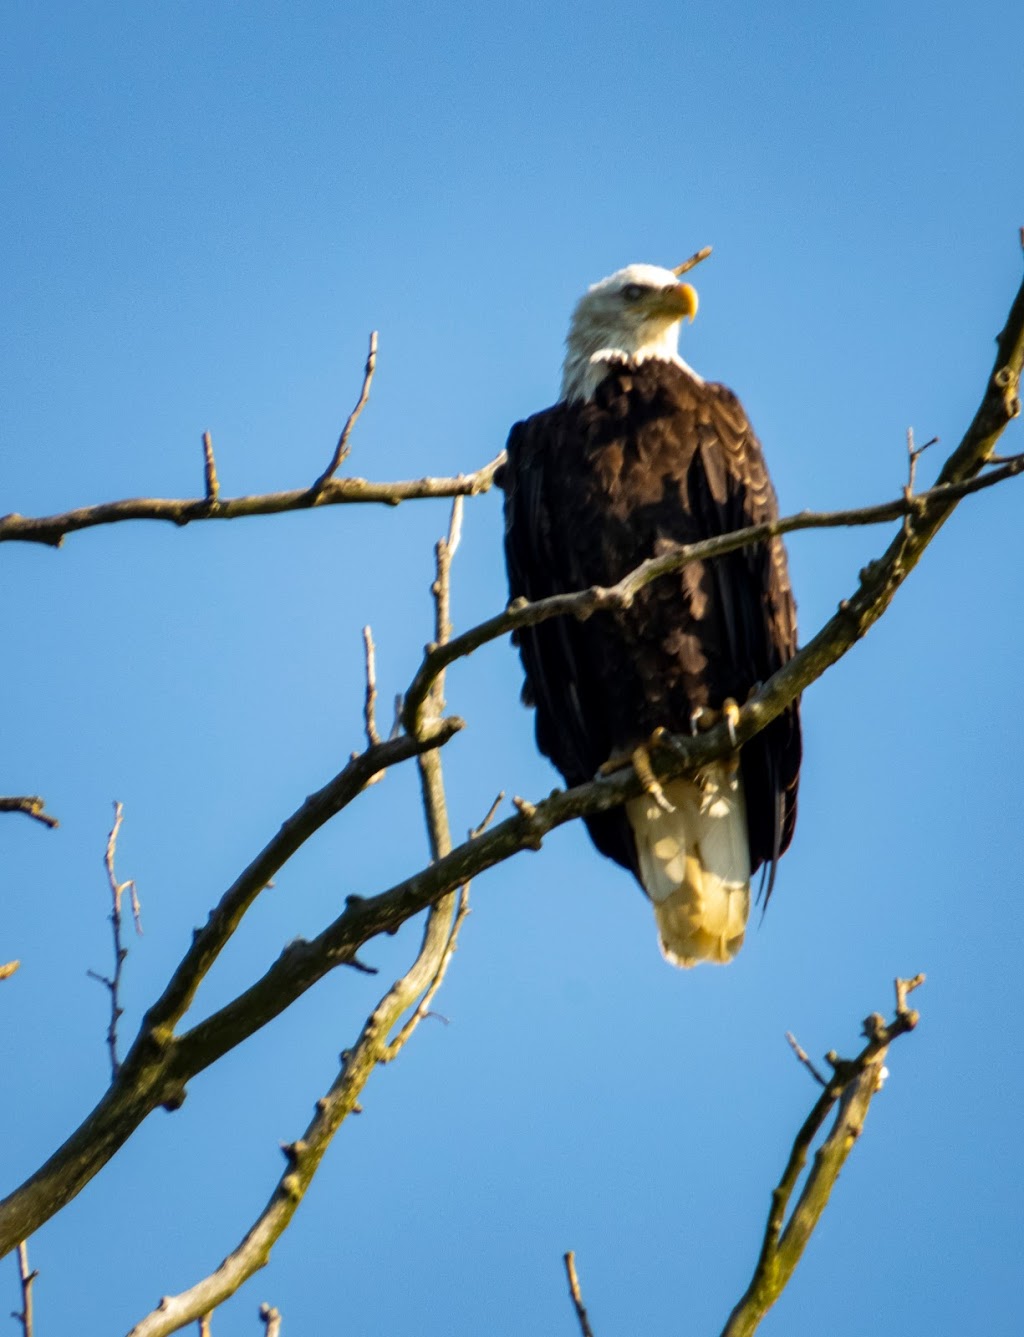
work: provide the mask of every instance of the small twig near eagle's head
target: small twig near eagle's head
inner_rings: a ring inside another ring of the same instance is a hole
[[[570,1297],[574,1306],[582,1337],[594,1337],[584,1303],[576,1269],[574,1251],[570,1250],[563,1255],[563,1259],[569,1287]]]
[[[22,1302],[21,1312],[15,1311],[10,1315],[20,1323],[23,1337],[33,1337],[34,1325],[32,1287],[39,1274],[37,1270],[30,1270],[26,1241],[22,1241],[17,1247],[17,1256]]]
[[[205,494],[207,502],[213,507],[217,505],[220,488],[210,431],[204,431],[202,438],[202,443],[204,455],[204,472]]]
[[[321,491],[331,479],[350,452],[349,440],[354,427],[368,400],[376,366],[378,346],[378,331],[372,331],[369,340],[369,347],[360,395],[343,428],[328,466],[313,484],[310,491],[315,494]]]
[[[45,812],[45,801],[39,796],[0,796],[0,812],[14,812],[23,814],[52,829],[56,828],[60,825],[58,819]]]
[[[673,268],[671,272],[680,277],[687,273],[712,254],[712,246],[705,246],[696,252],[681,264]]]
[[[794,1141],[783,1176],[774,1190],[759,1259],[747,1291],[735,1307],[722,1333],[722,1337],[750,1337],[787,1285],[822,1214],[846,1160],[863,1129],[868,1110],[886,1075],[884,1063],[889,1045],[900,1036],[914,1029],[919,1019],[918,1013],[907,1006],[907,995],[925,981],[923,973],[912,978],[895,980],[896,1010],[894,1018],[888,1025],[878,1013],[871,1014],[862,1025],[868,1043],[856,1058],[844,1061],[831,1052],[827,1057],[834,1071],[826,1082],[793,1039],[788,1036],[798,1056],[825,1087]],[[816,1154],[796,1204],[786,1221],[787,1208],[805,1167],[811,1146],[832,1109],[838,1104],[834,1125]]]
[[[0,964],[0,981],[8,979],[15,974],[20,967],[20,960],[13,960],[8,962]]]

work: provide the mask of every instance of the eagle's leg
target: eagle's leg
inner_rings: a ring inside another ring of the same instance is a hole
[[[647,742],[638,746],[628,753],[615,754],[598,768],[598,776],[609,775],[631,766],[640,781],[644,791],[653,799],[658,808],[667,813],[673,813],[675,809],[666,796],[662,787],[653,770],[651,759],[651,749],[662,744],[667,731],[660,727],[653,731]]]

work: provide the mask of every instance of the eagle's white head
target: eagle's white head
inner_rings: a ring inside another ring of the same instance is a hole
[[[698,305],[697,292],[688,284],[679,281],[674,271],[647,264],[633,264],[592,286],[580,300],[573,313],[566,341],[567,350],[563,366],[562,398],[568,400],[589,399],[604,375],[608,359],[625,356],[638,361],[653,357],[671,361],[689,370],[678,356],[678,340],[682,320],[695,317]]]

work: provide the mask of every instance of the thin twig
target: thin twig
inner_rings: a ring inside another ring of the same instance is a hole
[[[198,1321],[199,1337],[212,1337],[212,1315],[208,1313],[201,1316]]]
[[[122,901],[125,891],[129,892],[136,932],[142,935],[141,910],[134,879],[118,882],[114,867],[117,841],[123,818],[123,805],[115,800],[114,807],[115,816],[105,850],[104,861],[112,898],[111,922],[114,948],[114,971],[111,978],[90,970],[87,975],[105,986],[110,995],[111,1015],[107,1036],[113,1080],[117,1078],[120,1066],[118,1058],[118,1022],[123,1013],[120,1003],[120,987],[124,963],[129,952],[122,942]]]
[[[22,1302],[21,1312],[13,1311],[11,1316],[21,1324],[23,1337],[33,1337],[34,1329],[34,1321],[32,1287],[39,1274],[37,1270],[30,1270],[26,1241],[21,1241],[17,1247],[17,1256]]]
[[[677,277],[681,277],[702,262],[712,254],[712,246],[705,246],[696,252],[679,266],[674,267],[672,271]]]
[[[808,1055],[799,1044],[792,1032],[786,1031],[786,1038],[798,1059],[808,1070],[816,1082],[823,1087],[827,1087],[828,1081],[820,1072],[810,1059]]]
[[[342,431],[329,464],[313,485],[312,492],[319,492],[333,476],[350,452],[349,440],[354,427],[368,400],[376,365],[378,344],[378,331],[373,331],[370,336],[369,347],[359,399],[349,416]]]
[[[6,963],[0,964],[0,981],[7,979],[14,975],[20,967],[20,960],[13,960]]]
[[[206,500],[211,505],[216,505],[218,501],[220,488],[216,467],[211,435],[209,431],[204,431],[202,438],[202,443],[204,455],[204,475]]]
[[[375,650],[371,627],[367,624],[363,629],[363,635],[365,655],[365,675],[366,683],[364,709],[365,730],[368,745],[373,746],[380,744],[381,740],[377,727],[375,713],[377,696]]]
[[[747,1291],[733,1310],[721,1337],[750,1337],[785,1288],[828,1201],[845,1161],[862,1131],[870,1104],[882,1083],[888,1046],[898,1037],[916,1028],[920,1015],[906,1005],[907,994],[924,982],[923,973],[909,980],[895,980],[896,1009],[893,1021],[887,1024],[877,1012],[870,1015],[862,1026],[868,1043],[854,1060],[843,1060],[832,1054],[828,1055],[834,1073],[796,1137],[783,1176],[773,1192],[759,1260]],[[787,1222],[786,1212],[805,1165],[813,1142],[835,1105],[839,1104],[834,1125],[817,1153],[801,1192]]]
[[[0,796],[0,812],[17,812],[32,818],[51,829],[58,827],[59,823],[58,819],[45,812],[45,802],[40,796]]]
[[[265,1326],[265,1337],[278,1337],[281,1327],[281,1316],[279,1311],[266,1303],[262,1303],[259,1310],[259,1315]]]
[[[586,1309],[583,1302],[582,1295],[575,1264],[575,1252],[571,1250],[562,1255],[568,1281],[570,1296],[574,1306],[582,1337],[594,1337]]]

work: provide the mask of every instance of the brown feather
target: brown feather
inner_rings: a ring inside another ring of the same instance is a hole
[[[647,557],[777,516],[777,504],[760,446],[735,395],[722,386],[703,383],[676,364],[652,359],[639,364],[613,363],[591,400],[558,404],[513,427],[502,483],[506,494],[506,550],[511,596],[532,599],[618,581]],[[583,624],[563,617],[523,631],[518,641],[527,679],[524,698],[536,706],[537,743],[572,786],[589,779],[611,754],[630,752],[658,726],[684,733],[698,707],[719,708],[728,696],[741,702],[794,654],[796,647],[796,614],[783,545],[779,539],[710,561],[695,563],[646,587],[629,608],[595,615]],[[793,707],[744,747],[741,754],[752,868],[773,866],[793,838],[801,749],[798,706]],[[602,852],[637,873],[637,855],[631,830],[622,809],[587,820],[591,836]]]

